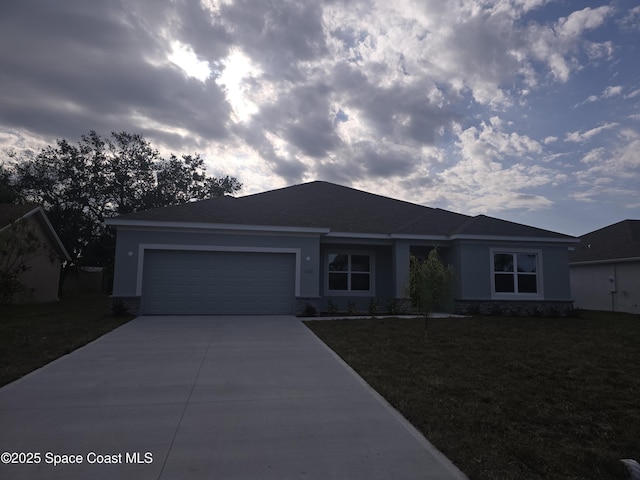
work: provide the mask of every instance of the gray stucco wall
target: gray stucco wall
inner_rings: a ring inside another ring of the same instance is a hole
[[[198,232],[176,232],[152,230],[139,230],[119,229],[117,236],[113,293],[114,297],[135,297],[136,293],[139,258],[139,244],[176,245],[177,250],[181,246],[209,246],[263,248],[287,248],[300,249],[300,297],[316,297],[320,294],[318,288],[319,284],[318,277],[320,269],[319,246],[319,237],[315,236],[263,234],[253,232],[249,234],[241,233],[228,234],[224,233]]]
[[[403,285],[408,283],[408,255],[413,242],[407,240],[397,241],[374,240],[362,245],[362,239],[342,239],[323,237],[322,242],[319,235],[274,234],[265,232],[242,232],[228,233],[197,231],[184,232],[174,231],[119,229],[117,240],[113,297],[133,297],[137,295],[140,244],[173,245],[178,249],[182,246],[214,246],[219,247],[300,249],[300,289],[298,297],[303,307],[306,302],[317,304],[321,310],[326,310],[329,299],[344,309],[350,299],[357,304],[359,310],[367,310],[372,298],[377,299],[382,309],[389,300],[404,297]],[[476,241],[456,241],[451,246],[439,247],[444,262],[454,267],[454,299],[466,301],[492,301],[491,280],[491,249],[498,248],[513,252],[523,249],[540,250],[542,261],[543,300],[556,301],[567,301],[571,299],[569,275],[568,250],[567,245],[512,242],[508,243]],[[326,286],[327,253],[331,250],[349,252],[371,252],[374,257],[374,274],[375,290],[372,294],[358,295],[327,295]],[[432,248],[426,244],[417,248]]]
[[[456,280],[456,289],[457,298],[468,299],[491,299],[490,269],[490,246],[485,244],[457,244],[452,249],[452,257],[454,261],[453,265],[456,272],[455,276]]]
[[[552,247],[550,246],[542,248],[543,252],[543,259],[545,294],[545,299],[552,300],[568,300],[572,298],[570,283],[569,258],[569,252],[567,247]]]
[[[455,294],[457,299],[488,300],[492,299],[491,282],[491,249],[503,249],[507,251],[516,251],[524,249],[540,250],[542,258],[542,275],[544,300],[571,300],[569,272],[568,247],[564,245],[525,243],[464,243],[460,242],[455,244],[450,255],[451,260],[456,272],[456,283]]]

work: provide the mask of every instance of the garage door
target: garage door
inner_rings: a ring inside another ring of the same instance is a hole
[[[224,252],[156,250],[147,250],[145,254],[142,290],[142,311],[146,314],[209,314],[222,315],[245,314],[292,314],[294,307],[295,283],[295,255],[283,253]]]

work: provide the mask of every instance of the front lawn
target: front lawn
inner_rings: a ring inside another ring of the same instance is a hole
[[[84,345],[130,320],[132,316],[114,317],[110,312],[108,295],[79,295],[63,297],[59,302],[43,304],[0,306],[0,387]]]
[[[398,410],[471,479],[627,479],[626,470],[618,459],[627,458],[640,459],[640,316],[583,311],[579,318],[526,318],[484,317],[457,319],[429,319],[428,339],[425,343],[423,320],[400,319],[330,320],[309,321],[305,324],[339,355]]]

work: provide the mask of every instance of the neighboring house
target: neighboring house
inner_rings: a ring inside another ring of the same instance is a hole
[[[640,220],[625,220],[581,236],[581,243],[570,256],[571,288],[577,308],[635,313],[640,313]]]
[[[127,303],[132,310],[147,314],[300,314],[308,304],[326,311],[330,302],[344,312],[351,301],[361,311],[366,312],[371,301],[378,301],[382,310],[391,301],[406,303],[410,254],[424,257],[436,246],[442,258],[456,270],[453,291],[455,311],[510,309],[517,313],[552,311],[562,312],[572,306],[570,290],[568,251],[578,240],[573,237],[480,215],[473,217],[418,205],[325,182],[317,181],[238,198],[224,197],[124,215],[107,220],[106,224],[117,228],[113,299]]]
[[[59,281],[62,262],[71,260],[66,250],[48,219],[46,214],[42,207],[35,205],[0,204],[0,235],[7,234],[14,225],[22,224],[34,232],[40,245],[38,250],[29,255],[26,264],[27,270],[18,277],[25,288],[14,296],[14,303],[31,303],[50,302],[58,300]],[[6,255],[14,252],[0,252],[0,255]],[[7,256],[0,259],[7,260]]]

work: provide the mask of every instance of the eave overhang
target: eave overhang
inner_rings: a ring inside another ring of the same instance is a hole
[[[571,266],[580,266],[597,265],[617,263],[627,263],[640,262],[640,257],[628,257],[626,258],[617,258],[596,260],[586,261],[577,261],[568,263]]]
[[[462,241],[536,243],[575,245],[581,241],[576,238],[538,237],[460,234],[446,235],[447,234],[434,235],[391,233],[355,232],[333,231],[327,227],[313,227],[243,224],[146,220],[122,219],[116,217],[104,220],[105,225],[122,229],[129,229],[134,230],[145,229],[183,231],[221,231],[232,232],[296,234],[319,235],[331,238],[338,238],[372,240],[405,240],[427,242],[445,242]]]
[[[189,230],[212,231],[236,231],[261,233],[282,233],[315,234],[322,235],[331,231],[327,228],[267,225],[232,224],[197,222],[161,221],[119,219],[115,218],[105,219],[104,224],[109,226],[126,229],[148,229],[171,230]]]

